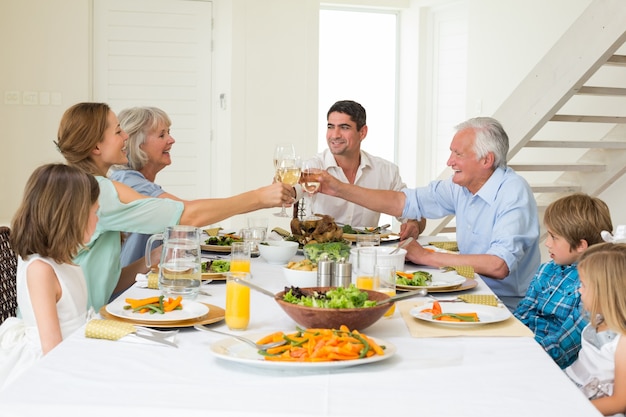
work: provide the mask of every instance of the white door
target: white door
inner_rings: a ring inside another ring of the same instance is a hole
[[[211,159],[211,85],[212,3],[208,1],[174,0],[94,0],[93,35],[93,101],[107,102],[116,113],[127,107],[138,106],[154,106],[163,109],[172,119],[171,133],[176,141],[172,149],[172,164],[161,171],[155,179],[166,191],[186,200],[211,196],[211,186],[207,168]]]

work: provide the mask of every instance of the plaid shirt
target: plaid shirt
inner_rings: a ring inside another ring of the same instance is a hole
[[[517,318],[534,332],[536,341],[541,344],[546,351],[562,369],[574,362],[581,347],[581,333],[588,321],[582,307],[578,290],[580,283],[576,263],[569,265],[558,265],[551,261],[541,265],[530,285],[524,298],[517,307],[514,314]]]

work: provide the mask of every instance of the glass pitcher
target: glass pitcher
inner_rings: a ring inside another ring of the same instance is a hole
[[[162,240],[163,244],[159,266],[159,288],[165,296],[177,297],[181,296],[192,299],[197,296],[201,284],[200,229],[192,226],[184,226],[178,225],[169,227],[163,233],[150,236],[147,242],[145,256],[146,264],[149,268],[152,264],[150,257],[153,241]]]

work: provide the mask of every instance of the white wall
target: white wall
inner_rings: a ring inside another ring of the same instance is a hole
[[[214,148],[220,156],[207,171],[207,175],[218,176],[216,196],[224,196],[265,185],[271,181],[272,171],[271,157],[274,143],[287,140],[297,143],[302,153],[314,153],[317,143],[305,141],[317,128],[317,66],[318,0],[214,0],[215,27],[214,88],[216,104],[220,93],[226,94],[227,109],[215,113]],[[61,160],[52,144],[62,112],[75,102],[90,100],[90,2],[85,0],[1,0],[0,5],[0,45],[4,65],[0,66],[0,121],[3,128],[2,141],[4,156],[0,169],[0,224],[8,224],[19,202],[25,181],[34,168],[42,163]],[[473,116],[477,99],[482,102],[482,114],[491,114],[591,0],[471,0],[468,88],[468,114]],[[41,105],[5,104],[5,95],[14,91],[61,93],[61,104]],[[616,222],[625,223],[623,205],[616,190],[625,187],[623,179],[601,196],[609,203]],[[433,3],[413,0],[411,6]],[[368,4],[386,4],[382,1],[368,0]],[[234,219],[232,225],[241,225],[241,219]]]

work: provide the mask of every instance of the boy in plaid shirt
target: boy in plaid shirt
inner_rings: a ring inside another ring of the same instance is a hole
[[[613,231],[609,208],[602,200],[579,193],[561,198],[549,205],[544,216],[544,221],[548,234],[545,244],[552,260],[541,265],[531,283],[524,298],[518,305],[514,313],[517,318],[534,332],[536,339],[561,368],[567,367],[576,359],[581,346],[581,333],[588,321],[583,311],[578,290],[580,284],[577,268],[578,259],[585,250],[592,245],[602,242],[601,230]]]

